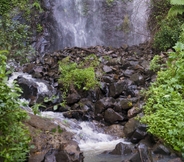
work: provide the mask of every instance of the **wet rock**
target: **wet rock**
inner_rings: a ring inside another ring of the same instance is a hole
[[[129,69],[128,69],[124,71],[124,76],[129,77],[136,71]]]
[[[120,143],[116,145],[115,149],[110,152],[109,153],[109,154],[118,155],[129,155],[133,153],[134,151],[135,153],[135,146],[131,144],[125,144],[121,142]]]
[[[63,116],[67,118],[73,118],[79,120],[87,120],[88,118],[86,111],[80,110],[68,110],[70,111],[63,112]]]
[[[132,107],[132,108],[128,110],[128,116],[127,114],[128,118],[130,118],[137,116],[136,115],[142,111],[143,110],[138,107]]]
[[[108,76],[103,76],[102,78],[104,82],[109,83],[113,83],[114,79],[112,77]]]
[[[118,112],[121,112],[122,110],[126,110],[130,109],[133,105],[131,100],[127,98],[118,98],[116,101],[115,107],[113,109]]]
[[[59,162],[83,162],[83,158],[84,158],[82,153],[79,148],[76,142],[73,141],[69,143],[68,142],[67,146],[64,147],[64,150],[61,149],[61,151],[60,149],[56,155],[56,161]]]
[[[114,83],[110,84],[109,89],[109,96],[112,97],[116,98],[117,97],[122,93],[125,88],[126,84],[126,82],[122,81],[121,81]]]
[[[109,73],[113,72],[112,68],[109,66],[105,66],[107,65],[103,66],[103,70],[105,73]]]
[[[144,78],[144,76],[138,73],[133,73],[135,74],[131,75],[130,80],[137,85],[143,85],[145,83]]]
[[[38,79],[30,78],[26,78],[22,76],[20,76],[17,78],[17,82],[21,88],[23,92],[22,95],[22,97],[28,100],[30,100],[30,104],[36,102],[43,102],[44,98],[46,97],[50,97],[56,93],[52,86],[51,86],[45,81],[40,80]]]
[[[95,103],[95,115],[99,114],[105,111],[107,108],[114,107],[115,103],[115,99],[111,97],[105,97],[101,99]]]
[[[43,118],[35,115],[29,114],[30,115],[30,119],[25,122],[26,126],[28,126],[31,136],[32,142],[31,140],[31,145],[34,145],[34,148],[31,149],[29,156],[28,162],[51,162],[50,159],[54,162],[59,162],[61,159],[67,162],[83,162],[83,156],[76,142],[72,141],[73,135],[72,133],[66,132],[64,128],[62,128],[55,124],[49,119]]]
[[[69,104],[70,105],[75,103],[79,101],[81,98],[81,96],[77,93],[71,93],[73,94],[69,94],[66,99],[68,105]]]
[[[123,131],[124,129],[124,133],[127,138],[130,138],[136,129],[139,124],[139,122],[133,118],[132,118],[130,119],[129,119],[127,123],[125,125]]]
[[[109,108],[105,111],[104,116],[105,121],[111,124],[121,121],[125,120],[124,119],[119,113],[115,112],[112,108]]]
[[[113,135],[111,136],[121,137],[121,138],[125,137],[124,133],[123,132],[123,126],[118,124],[115,124],[111,125],[105,128],[105,132],[108,134]]]
[[[166,155],[170,155],[170,153],[171,153],[169,149],[162,144],[156,144],[153,148],[153,153],[157,154]]]
[[[25,65],[23,69],[23,72],[26,73],[31,74],[32,73],[34,68],[35,68],[36,65],[34,63],[30,63],[30,64]]]
[[[139,142],[140,140],[145,139],[143,138],[147,135],[147,131],[145,130],[147,130],[147,126],[142,124],[138,126],[132,135],[130,139],[131,142],[135,144]]]
[[[184,161],[180,158],[175,158],[168,161],[169,162],[182,162]]]

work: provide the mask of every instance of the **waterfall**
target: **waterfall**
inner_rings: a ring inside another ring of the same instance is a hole
[[[67,47],[72,47],[76,46],[81,47],[86,47],[99,45],[108,46],[119,47],[124,44],[133,45],[137,45],[146,41],[149,39],[149,32],[147,28],[147,23],[149,12],[149,0],[114,0],[111,2],[107,0],[55,0],[50,2],[52,7],[51,10],[51,14],[49,19],[50,23],[51,42],[50,49],[52,51],[58,50]]]

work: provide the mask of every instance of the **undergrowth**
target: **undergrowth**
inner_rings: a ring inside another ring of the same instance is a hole
[[[142,117],[141,121],[149,125],[148,132],[149,132],[157,137],[175,150],[179,152],[184,153],[184,128],[183,130],[184,124],[184,44],[179,42],[174,46],[175,52],[170,52],[167,64],[167,69],[159,71],[157,74],[157,80],[151,85],[149,89],[145,94],[146,98],[145,99],[146,102],[144,108],[144,112],[145,116]]]
[[[75,88],[80,89],[87,90],[92,89],[99,85],[99,83],[96,77],[95,73],[95,69],[99,64],[99,62],[96,56],[94,55],[90,55],[87,57],[85,57],[84,61],[79,62],[78,64],[70,61],[70,57],[67,57],[63,59],[63,60],[59,62],[59,71],[61,72],[59,80],[59,82],[61,82],[63,86],[63,89],[65,96],[68,91],[70,87],[70,86],[74,86]]]

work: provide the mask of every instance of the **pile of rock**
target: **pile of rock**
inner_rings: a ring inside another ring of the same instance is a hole
[[[37,102],[42,102],[47,108],[40,108],[43,110],[62,112],[65,117],[70,118],[74,118],[78,120],[96,120],[103,124],[107,127],[106,132],[113,135],[127,138],[133,145],[118,144],[115,149],[107,153],[120,155],[127,154],[133,155],[129,160],[133,162],[144,161],[154,161],[155,157],[160,159],[165,158],[171,155],[171,152],[166,148],[160,144],[156,144],[156,142],[146,131],[147,126],[136,120],[137,115],[142,116],[142,109],[144,102],[140,92],[141,90],[146,89],[155,78],[155,74],[149,68],[149,63],[153,56],[153,52],[148,48],[147,44],[141,44],[143,45],[128,47],[130,46],[125,45],[120,48],[112,48],[99,46],[88,48],[67,48],[61,51],[58,51],[51,54],[47,54],[43,57],[36,58],[36,60],[32,63],[24,65],[23,72],[31,74],[38,81],[42,80],[47,85],[49,90],[53,94],[47,93],[41,94],[36,90],[27,97],[31,100],[30,104]],[[85,91],[84,90],[70,89],[66,99],[67,103],[64,107],[60,105],[55,110],[53,107],[63,101],[61,86],[58,82],[60,71],[58,71],[58,61],[70,55],[70,59],[77,63],[84,59],[84,57],[89,55],[94,54],[98,57],[100,64],[95,73],[100,77],[100,86],[93,90]],[[23,90],[23,97],[27,91],[32,92],[32,89],[37,88],[34,84],[27,81],[19,76],[18,81]],[[45,161],[53,155],[61,158],[63,152],[60,150],[53,150],[44,155]],[[72,162],[81,162],[83,158],[79,150],[75,147],[76,152],[71,150],[70,154],[77,156],[79,160],[69,159],[65,161]],[[48,102],[44,102],[44,97],[50,97],[55,95],[54,99]],[[152,153],[159,154],[159,156],[152,156]],[[66,151],[67,146],[63,147]],[[174,154],[171,158],[175,158]],[[74,146],[69,146],[70,148]]]

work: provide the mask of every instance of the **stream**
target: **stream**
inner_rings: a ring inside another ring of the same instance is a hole
[[[105,134],[103,129],[98,127],[98,123],[94,122],[90,122],[78,121],[74,119],[68,119],[63,117],[62,113],[48,112],[42,112],[41,115],[42,116],[53,119],[55,123],[66,129],[66,130],[75,134],[75,139],[78,143],[81,150],[84,154],[84,162],[103,162],[101,161],[110,162],[119,162],[128,157],[124,156],[121,156],[106,154],[102,152],[108,151],[112,151],[118,143],[122,142],[123,143],[129,143],[124,141],[124,139],[111,136],[107,134]]]

